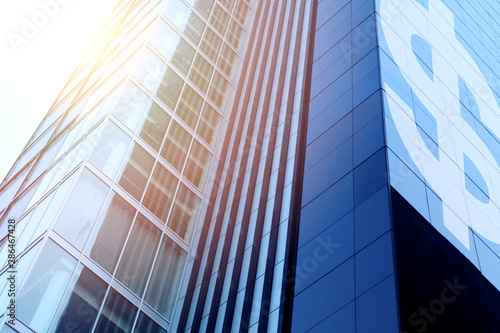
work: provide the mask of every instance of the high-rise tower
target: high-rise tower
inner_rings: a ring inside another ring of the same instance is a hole
[[[156,1],[120,1],[110,20],[1,185],[2,281],[1,307],[15,302],[17,322],[11,326],[7,309],[3,332],[241,332],[500,332],[500,47],[500,6],[497,1],[417,0],[172,0]],[[15,296],[9,296],[9,252],[16,254]],[[15,242],[7,235],[15,224]]]

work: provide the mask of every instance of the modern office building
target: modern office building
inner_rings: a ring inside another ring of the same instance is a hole
[[[1,249],[0,306],[5,308],[3,332],[500,332],[500,4],[494,0],[187,0],[123,0],[0,186]],[[15,274],[7,261],[13,248],[16,255]],[[15,223],[15,246],[9,246],[9,231]],[[8,307],[14,300],[16,320],[13,325]],[[10,294],[12,273],[15,277],[15,297]]]

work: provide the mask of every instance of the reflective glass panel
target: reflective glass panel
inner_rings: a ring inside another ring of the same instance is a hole
[[[151,279],[145,297],[145,301],[154,309],[168,319],[170,319],[179,285],[186,256],[186,252],[168,238],[164,237],[161,243],[159,253],[153,270]]]
[[[162,232],[156,226],[143,216],[139,215],[132,229],[131,235],[127,242],[125,249],[116,273],[116,278],[135,293],[141,297],[150,272],[153,261],[160,239]]]
[[[189,18],[186,25],[184,29],[184,33],[188,38],[188,39],[196,45],[198,45],[201,39],[205,25],[204,23],[195,13],[191,12],[189,16]]]
[[[213,78],[212,84],[209,91],[209,97],[215,104],[221,108],[224,106],[228,96],[228,91],[230,86],[228,82],[220,73],[216,71]]]
[[[160,106],[153,102],[147,114],[142,123],[141,128],[139,135],[144,141],[156,151],[158,151],[162,143],[169,124],[171,119],[171,118]]]
[[[165,222],[167,218],[177,184],[178,179],[174,176],[164,167],[161,164],[157,163],[143,201],[143,205],[148,209],[162,221]]]
[[[75,186],[63,209],[54,228],[56,232],[62,236],[76,247],[81,250],[84,246],[100,211],[109,189],[100,179],[87,169],[84,169]]]
[[[229,15],[220,5],[216,4],[209,21],[216,30],[222,35],[224,35],[226,29],[229,21]]]
[[[141,52],[138,56],[138,60],[132,73],[135,78],[150,91],[154,90],[159,79],[162,73],[164,66],[163,61],[157,56],[148,48],[143,48]]]
[[[234,66],[236,65],[237,57],[236,53],[226,44],[224,44],[218,64],[218,67],[229,77],[231,77],[233,73]]]
[[[220,125],[222,118],[218,112],[214,109],[207,103],[206,103],[197,129],[197,133],[208,143],[213,146],[215,143],[219,130]]]
[[[137,87],[134,83],[127,81],[124,85],[113,107],[113,113],[119,120],[133,131],[135,130],[149,101],[149,97]]]
[[[118,178],[119,185],[132,195],[136,200],[140,201],[148,180],[150,174],[154,164],[154,158],[138,144],[135,143],[129,152],[122,170]]]
[[[197,11],[206,19],[208,19],[209,16],[213,5],[214,4],[214,0],[195,0],[194,2],[194,6]]]
[[[96,144],[90,157],[90,161],[100,169],[105,174],[111,179],[114,179],[124,158],[128,148],[131,138],[126,134],[112,122],[107,122]]]
[[[98,220],[87,245],[85,252],[101,266],[111,273],[113,272],[132,222],[136,210],[121,197],[114,192],[105,205]]]
[[[172,56],[171,61],[178,70],[186,76],[188,72],[195,55],[195,51],[182,37],[178,43]]]
[[[163,13],[167,18],[171,22],[178,28],[181,30],[184,25],[185,20],[188,14],[189,14],[189,10],[187,6],[180,0],[169,0],[165,9]]]
[[[97,324],[96,327],[95,332],[111,332],[113,333],[130,332],[137,312],[137,308],[124,297],[115,290],[116,289],[111,288],[106,300]]]
[[[152,333],[167,333],[167,331],[165,330],[159,325],[145,314],[142,311],[139,315],[134,331],[134,333],[141,333],[145,332]]]
[[[16,316],[33,329],[39,332],[45,332],[48,328],[70,279],[72,273],[76,265],[77,261],[54,242],[49,240],[44,247],[37,260],[25,284],[24,284],[16,303]]]
[[[157,50],[166,58],[169,58],[174,47],[177,43],[178,35],[164,20],[160,19],[157,24],[150,40],[150,42],[154,47]]]
[[[184,176],[188,179],[196,186],[201,189],[203,189],[205,184],[207,173],[208,175],[208,167],[211,160],[212,156],[207,149],[203,147],[200,143],[194,140],[189,156],[184,173]]]
[[[174,110],[176,104],[181,92],[184,82],[171,68],[167,68],[167,69],[157,93],[158,98],[170,108],[170,110]]]
[[[214,63],[216,62],[219,51],[222,44],[222,40],[218,37],[214,31],[207,27],[206,31],[201,43],[200,47],[204,52]]]
[[[94,323],[103,300],[108,286],[103,280],[82,265],[80,265],[70,284],[70,287],[64,298],[52,324],[55,332],[90,332]]]
[[[169,220],[168,225],[171,229],[188,242],[190,241],[196,217],[201,200],[194,193],[181,183],[173,207]]]
[[[229,43],[237,50],[241,44],[242,38],[243,40],[244,31],[242,27],[235,21],[233,20],[231,23],[226,37]]]
[[[190,128],[194,130],[200,114],[202,108],[203,102],[202,98],[194,89],[187,85],[186,86],[181,97],[179,104],[177,108],[176,113]]]
[[[195,83],[198,88],[205,93],[206,93],[213,72],[213,68],[206,59],[199,54],[197,54],[194,64],[191,71],[189,75],[190,80]]]
[[[168,132],[166,140],[161,152],[161,156],[164,158],[180,172],[182,168],[186,159],[187,153],[192,137],[181,125],[174,121],[172,123]]]

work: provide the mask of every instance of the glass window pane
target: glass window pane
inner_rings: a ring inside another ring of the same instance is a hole
[[[218,37],[214,31],[209,28],[207,28],[204,36],[201,43],[200,47],[209,58],[215,63],[217,59],[218,54],[222,44],[222,40]]]
[[[213,27],[222,35],[224,35],[226,29],[229,21],[229,15],[222,7],[217,4],[216,4],[209,22],[210,22]]]
[[[188,38],[191,41],[196,45],[198,45],[201,39],[205,26],[204,22],[194,13],[192,11],[189,16],[189,18],[186,25],[184,29],[184,33]]]
[[[162,73],[164,66],[163,61],[157,56],[148,48],[143,48],[141,52],[138,56],[138,60],[132,73],[135,78],[150,91],[154,90],[159,79]]]
[[[228,77],[231,77],[233,73],[234,66],[235,66],[238,59],[238,58],[235,52],[226,44],[224,44],[224,46],[222,50],[221,55],[219,59],[218,66]]]
[[[112,122],[108,121],[106,124],[96,144],[90,157],[90,161],[100,169],[105,174],[111,179],[114,179],[124,158],[131,140],[131,138]]]
[[[116,278],[122,282],[126,286],[139,296],[142,296],[146,283],[160,239],[162,232],[144,216],[139,215],[133,227],[131,235],[127,243],[121,260],[116,273]]]
[[[174,204],[169,220],[168,225],[169,227],[187,242],[190,242],[194,226],[195,220],[201,201],[194,193],[181,183]]]
[[[202,114],[200,122],[197,129],[197,133],[208,143],[213,147],[215,143],[218,135],[220,125],[222,118],[218,112],[214,109],[207,103],[206,103]]]
[[[154,31],[151,37],[150,42],[154,47],[157,50],[166,58],[168,59],[174,47],[177,43],[178,37],[179,36],[163,19],[159,19]]]
[[[208,19],[209,16],[214,3],[214,0],[195,0],[194,5],[195,9],[201,14],[203,18]]]
[[[156,151],[158,151],[162,143],[169,124],[171,119],[171,117],[157,104],[153,102],[144,120],[143,121],[139,135],[144,141]]]
[[[70,279],[72,273],[78,261],[71,256],[54,242],[49,240],[44,247],[38,259],[21,291],[17,303],[16,316],[22,321],[33,329],[39,332],[46,332]]]
[[[130,332],[137,312],[137,308],[114,289],[112,287],[107,298],[95,329],[95,332]]]
[[[149,97],[143,92],[133,83],[130,81],[126,81],[113,107],[113,115],[134,132],[149,101]]]
[[[233,14],[240,23],[244,26],[245,26],[249,17],[250,9],[247,4],[243,1],[239,1],[236,6],[234,11]]]
[[[242,27],[235,21],[233,20],[231,24],[226,37],[230,44],[237,50],[238,50],[241,44],[242,38],[243,40],[244,31]]]
[[[87,169],[84,169],[76,184],[57,221],[54,230],[77,248],[81,250],[85,244],[103,204],[109,189],[100,179]]]
[[[111,273],[113,272],[132,222],[135,213],[135,209],[116,193],[113,193],[104,206],[103,210],[88,242],[85,253],[87,254],[106,270]]]
[[[163,13],[169,21],[173,23],[175,26],[181,30],[184,24],[186,18],[189,13],[188,7],[180,0],[169,0],[165,8]]]
[[[190,128],[194,130],[197,122],[202,108],[203,102],[202,98],[194,89],[187,85],[186,86],[181,96],[180,102],[177,108],[176,113]]]
[[[187,153],[192,137],[184,128],[174,121],[172,123],[168,132],[166,140],[161,152],[161,156],[164,158],[179,171],[181,171],[183,166],[186,159]]]
[[[177,184],[178,179],[174,176],[164,167],[161,164],[157,163],[143,201],[143,205],[162,221],[165,222],[167,218],[168,214]]]
[[[228,82],[220,73],[216,71],[213,79],[209,94],[210,99],[218,106],[221,108],[224,106],[228,96],[228,91],[230,86]]]
[[[219,0],[220,4],[221,3],[230,13],[232,9],[236,0]]]
[[[145,301],[153,308],[169,320],[171,315],[182,273],[186,256],[186,252],[168,238],[164,237],[161,244],[158,256],[145,297]]]
[[[158,98],[168,107],[172,110],[174,110],[176,104],[181,92],[184,81],[171,69],[167,68],[165,75],[162,80],[159,88],[157,94]]]
[[[206,93],[213,71],[213,67],[199,54],[197,54],[194,64],[191,71],[189,75],[189,79],[196,84],[199,89],[205,93]]]
[[[193,145],[190,152],[184,175],[189,181],[199,188],[203,190],[209,170],[208,166],[211,161],[212,156],[207,149],[203,147],[200,143],[194,140]]]
[[[154,158],[148,153],[141,146],[136,143],[135,142],[133,147],[129,152],[122,170],[118,178],[118,184],[129,193],[137,200],[140,201],[148,180],[150,174],[154,164]]]
[[[188,72],[195,55],[195,51],[182,37],[176,47],[171,60],[175,67],[181,71],[186,76]]]
[[[52,329],[56,332],[90,332],[94,323],[103,300],[108,286],[103,280],[82,265],[80,265],[78,271],[73,277],[69,290],[66,294],[64,299],[61,303],[59,310],[52,323]]]
[[[142,311],[139,315],[134,331],[134,333],[142,333],[146,332],[151,333],[167,333],[167,331],[165,330],[159,325],[145,314]]]

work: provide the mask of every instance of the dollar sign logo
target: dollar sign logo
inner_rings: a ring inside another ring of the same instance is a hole
[[[386,82],[384,86],[387,96],[387,105],[403,142],[413,161],[430,186],[442,198],[444,225],[466,248],[470,250],[469,228],[492,242],[500,244],[500,218],[498,190],[494,185],[500,186],[500,167],[485,143],[467,122],[462,117],[460,105],[460,84],[465,84],[474,97],[481,121],[496,138],[500,138],[500,111],[492,91],[476,63],[461,43],[456,38],[453,13],[439,0],[429,0],[427,10],[412,0],[381,0],[380,11],[382,29],[393,59],[401,71],[406,81],[419,101],[434,118],[436,123],[439,151],[434,153],[428,148],[417,127],[414,110]],[[413,52],[408,52],[415,38],[422,39],[432,46],[432,76],[421,64]],[[472,164],[480,174],[484,182],[484,199],[475,195],[467,188],[466,166]]]

